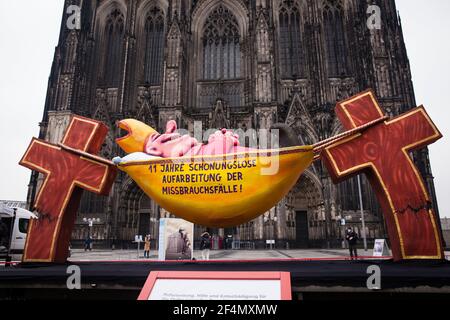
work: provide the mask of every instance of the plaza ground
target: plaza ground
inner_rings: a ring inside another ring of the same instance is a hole
[[[269,249],[265,250],[210,250],[210,260],[237,260],[280,259],[341,259],[348,258],[349,254],[347,249],[308,249],[288,250]],[[138,256],[137,250],[105,250],[99,249],[85,252],[83,249],[72,249],[71,254],[70,261],[123,261],[136,260]],[[358,253],[361,256],[372,257],[372,249],[365,251],[359,248]],[[158,260],[158,251],[151,250],[149,260]],[[194,258],[201,261],[201,251],[195,250]],[[139,259],[144,260],[142,248],[139,252]],[[446,251],[446,256],[449,261],[450,258],[450,251]]]
[[[324,259],[332,259],[348,257],[348,250],[340,249],[315,249],[293,250],[271,250],[210,250],[210,260],[247,260],[270,259],[289,259],[293,258],[300,259],[311,259],[315,258]],[[102,250],[100,249],[86,252],[82,249],[73,249],[69,260],[74,261],[110,261],[117,260],[124,261],[137,259],[137,250]],[[158,251],[151,251],[149,260],[158,260]],[[372,251],[371,249],[366,252],[363,249],[358,252],[361,256],[372,256]],[[201,251],[194,251],[194,258],[201,261]],[[143,252],[141,249],[139,253],[139,258],[143,259]]]

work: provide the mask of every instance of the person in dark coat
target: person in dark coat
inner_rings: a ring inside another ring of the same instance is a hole
[[[356,259],[358,259],[357,248],[358,235],[352,228],[348,228],[347,232],[346,233],[346,240],[348,241],[350,254],[351,260]]]
[[[209,260],[210,251],[211,247],[211,238],[210,234],[206,231],[201,235],[201,240],[200,247],[202,255],[202,259],[205,260]]]
[[[84,246],[84,251],[88,251],[86,250],[92,251],[92,244],[93,240],[92,240],[91,236],[89,236],[85,239]]]

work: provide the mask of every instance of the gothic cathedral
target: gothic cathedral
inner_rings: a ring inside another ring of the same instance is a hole
[[[334,114],[335,103],[368,88],[374,89],[382,105],[390,115],[396,115],[416,106],[409,64],[400,20],[393,0],[79,0],[65,0],[63,19],[50,77],[43,119],[40,125],[40,137],[56,144],[61,138],[72,113],[101,120],[110,126],[110,132],[101,152],[102,157],[112,158],[121,152],[113,140],[121,134],[115,124],[119,119],[136,118],[162,131],[168,120],[175,120],[179,127],[193,132],[195,124],[202,126],[203,130],[225,127],[236,130],[267,129],[275,123],[283,123],[292,128],[302,144],[312,144],[340,132],[341,127]],[[243,248],[264,247],[267,239],[276,239],[278,248],[339,245],[343,235],[343,220],[361,233],[361,214],[357,179],[334,186],[321,162],[316,162],[281,203],[255,220],[236,228],[209,230],[218,237],[232,236],[236,246]],[[109,197],[100,197],[86,193],[79,210],[73,241],[85,239],[88,231],[88,219],[93,220],[92,235],[96,241],[125,246],[133,240],[136,234],[149,234],[157,240],[159,219],[172,216],[145,196],[132,180],[122,174],[117,179]],[[362,178],[362,200],[366,223],[366,233],[369,239],[385,237],[384,223],[379,206],[367,181]],[[413,155],[435,201],[434,187],[427,149]],[[377,29],[368,27],[369,5],[378,5],[381,24]],[[32,174],[27,202],[32,203],[40,180],[38,174]],[[72,8],[79,8],[79,25],[71,28],[68,23]],[[203,230],[202,226],[196,226],[196,238]]]

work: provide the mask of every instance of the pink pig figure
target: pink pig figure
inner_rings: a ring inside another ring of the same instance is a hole
[[[239,145],[239,136],[228,130],[224,129],[217,131],[209,137],[207,145],[199,142],[194,138],[188,135],[181,135],[176,132],[177,128],[176,122],[172,120],[167,123],[165,133],[161,134],[149,126],[139,121],[132,119],[123,120],[118,123],[119,128],[129,131],[127,135],[116,140],[120,147],[127,153],[143,152],[152,156],[165,158],[216,155],[244,152],[253,150]]]
[[[150,155],[166,158],[173,157],[195,156],[206,155],[220,155],[224,154],[248,151],[250,149],[239,146],[239,136],[228,130],[224,129],[217,131],[208,138],[208,144],[199,143],[196,139],[188,135],[181,136],[179,133],[176,133],[177,125],[175,121],[171,120],[166,124],[166,132],[163,134],[154,133],[148,140],[145,146],[144,152]]]

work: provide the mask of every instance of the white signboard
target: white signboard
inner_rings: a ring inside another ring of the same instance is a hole
[[[151,272],[139,296],[138,300],[288,300],[292,299],[291,288],[290,273],[286,272],[190,272],[165,271],[156,271]]]
[[[160,219],[159,238],[159,260],[163,261],[166,260],[191,260],[193,257],[193,246],[194,224],[190,222],[181,219],[166,218]]]
[[[390,255],[388,246],[385,240],[386,239],[376,239],[374,244],[373,255],[375,257],[379,257],[388,256]]]
[[[162,218],[160,219],[159,232],[158,251],[158,259],[162,261],[166,260],[165,259],[165,229],[166,221],[167,219]]]
[[[149,300],[281,300],[281,288],[280,281],[274,280],[200,280],[188,279],[158,279],[148,299]]]

